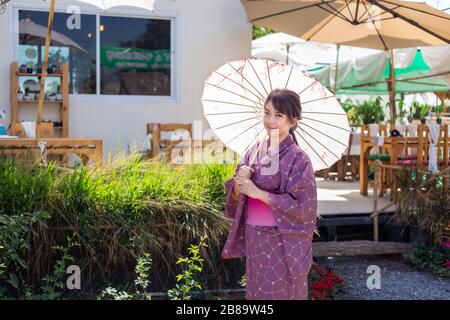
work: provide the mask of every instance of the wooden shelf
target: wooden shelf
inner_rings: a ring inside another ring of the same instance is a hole
[[[39,100],[17,100],[18,103],[36,103],[37,105],[38,101]],[[64,101],[62,100],[54,100],[56,101],[48,100],[44,100],[44,103],[64,103]]]
[[[62,127],[56,127],[55,129],[57,137],[68,138],[68,107],[69,85],[69,79],[68,75],[69,71],[68,64],[63,64],[61,67],[62,74],[46,74],[46,77],[57,77],[61,78],[60,85],[63,100],[44,100],[44,104],[56,104],[60,111],[60,119],[48,119],[46,120],[58,121],[62,121]],[[41,77],[43,74],[37,74],[19,73],[18,62],[11,62],[11,120],[12,124],[18,124],[19,122],[20,107],[26,105],[38,105],[39,100],[18,100],[19,81],[19,77]],[[21,130],[21,126],[13,125],[12,135],[16,135]]]
[[[40,77],[43,75],[41,74],[35,74],[21,73],[17,73],[16,72],[17,76],[21,76],[36,77]],[[63,75],[61,74],[47,74],[46,77],[61,77],[62,79]]]

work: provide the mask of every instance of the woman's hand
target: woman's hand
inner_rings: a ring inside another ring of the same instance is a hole
[[[240,167],[238,172],[237,174],[237,178],[239,179],[243,179],[245,178],[250,179],[254,171],[253,169],[248,166],[244,165]]]
[[[237,178],[237,183],[239,187],[240,192],[250,197],[254,198],[258,198],[260,195],[260,191],[261,191],[254,183],[251,179],[245,178]]]

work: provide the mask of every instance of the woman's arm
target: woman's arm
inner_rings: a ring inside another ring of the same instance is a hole
[[[258,189],[255,194],[255,198],[260,200],[266,204],[269,204],[268,195],[269,197],[269,192],[263,190],[258,188]]]

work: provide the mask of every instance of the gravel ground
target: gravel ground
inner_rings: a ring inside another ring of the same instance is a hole
[[[336,257],[334,271],[343,276],[346,283],[347,292],[340,298],[344,300],[450,300],[450,279],[444,278],[430,273],[418,271],[411,266],[400,256],[378,256],[380,257],[372,256],[368,257]],[[375,265],[379,267],[381,272],[380,289],[367,289],[367,279],[372,275],[366,271],[369,265]]]

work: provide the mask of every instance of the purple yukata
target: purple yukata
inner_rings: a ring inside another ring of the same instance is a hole
[[[247,223],[248,197],[241,193],[238,201],[233,201],[231,197],[234,186],[233,180],[241,166],[249,164],[250,155],[254,153],[257,147],[256,143],[248,150],[236,168],[234,177],[225,182],[226,194],[226,203],[225,216],[232,219],[232,225],[226,242],[222,252],[222,259],[246,257],[246,300],[306,300],[308,296],[308,274],[312,264],[312,242],[317,216],[317,193],[314,173],[312,165],[308,156],[294,141],[291,134],[278,145],[278,152],[267,154],[267,139],[265,141],[253,167],[254,171],[251,179],[258,188],[269,192],[268,201],[275,222],[274,226],[255,225]],[[263,169],[269,167],[278,156],[278,169],[269,175]]]

